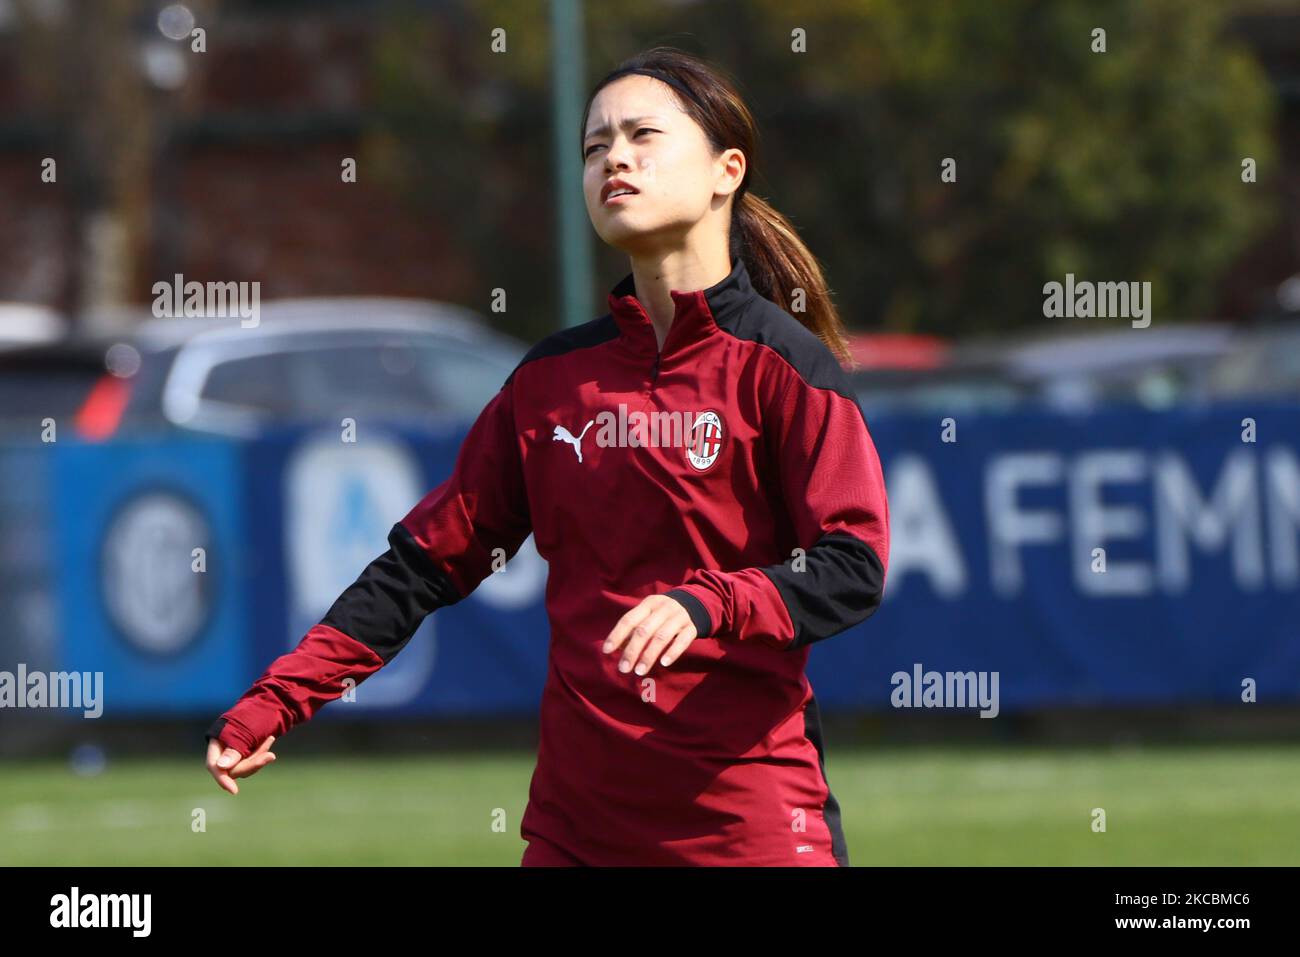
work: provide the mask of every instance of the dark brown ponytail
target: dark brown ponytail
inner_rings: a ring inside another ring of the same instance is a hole
[[[729,77],[721,70],[688,53],[672,47],[659,46],[625,60],[593,89],[587,100],[587,111],[598,90],[627,68],[647,68],[662,72],[690,91],[694,99],[675,91],[682,107],[706,133],[715,154],[729,148],[741,149],[747,160],[746,176],[734,196],[730,240],[730,254],[741,257],[757,292],[780,306],[820,337],[838,359],[847,363],[850,354],[843,324],[830,296],[820,264],[798,235],[792,224],[766,201],[748,191],[757,168],[757,133],[752,116]],[[587,119],[585,110],[580,133],[580,146]]]

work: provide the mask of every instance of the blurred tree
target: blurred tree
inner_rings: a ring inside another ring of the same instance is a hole
[[[137,7],[135,0],[109,0],[74,12],[58,4],[21,3],[17,7],[25,41],[22,60],[23,75],[41,112],[52,117],[58,134],[47,144],[75,200],[70,206],[73,221],[68,278],[71,287],[64,296],[73,319],[127,302],[147,219],[149,125],[138,72],[122,64],[132,64],[131,23]]]
[[[70,196],[67,286],[61,299],[73,322],[94,333],[117,331],[115,309],[142,298],[150,287],[150,268],[157,248],[169,237],[158,238],[153,189],[167,166],[157,159],[167,140],[175,105],[172,94],[187,76],[201,75],[201,61],[178,51],[177,40],[161,37],[157,23],[159,4],[143,0],[108,0],[82,5],[24,0],[15,6],[22,34],[21,73],[31,102],[45,129],[43,147],[57,163],[58,180]],[[218,0],[187,0],[189,6],[204,14]],[[185,93],[193,98],[197,82]]]
[[[1151,282],[1156,320],[1202,316],[1232,259],[1269,223],[1273,100],[1258,65],[1227,28],[1237,3],[1170,0],[1005,0],[991,4],[949,0],[728,0],[707,4],[588,6],[591,81],[638,49],[665,41],[702,54],[737,77],[760,125],[764,153],[755,189],[789,216],[823,263],[849,326],[956,333],[1042,324],[1043,284],[1073,272],[1078,279]],[[535,0],[479,0],[432,20],[426,15],[391,21],[378,57],[380,105],[373,142],[387,172],[438,213],[494,274],[546,306],[511,324],[524,335],[538,335],[553,328],[553,242],[546,5]],[[620,255],[602,248],[601,283],[607,288],[627,264]],[[1242,158],[1256,159],[1261,183],[1242,183]],[[508,53],[490,52],[490,30],[507,29]],[[790,49],[795,29],[807,31],[807,53]],[[940,180],[945,157],[956,161],[956,182]],[[1092,52],[1097,28],[1106,30],[1106,52]]]
[[[484,313],[488,309],[487,290],[505,288],[508,312],[500,324],[529,341],[558,328],[553,178],[550,148],[549,43],[546,4],[531,0],[494,2],[399,9],[381,26],[375,41],[375,104],[364,140],[363,163],[376,177],[406,194],[479,267],[479,276],[465,276],[465,304]],[[492,30],[505,29],[505,52],[492,52]]]
[[[1043,285],[1072,271],[1078,279],[1151,281],[1156,319],[1202,316],[1226,267],[1269,219],[1269,184],[1243,184],[1240,162],[1253,156],[1264,180],[1272,178],[1272,95],[1251,54],[1233,42],[1225,29],[1233,4],[1106,0],[1009,0],[995,4],[877,0],[831,5],[762,1],[775,44],[778,18],[807,27],[811,37],[804,69],[790,82],[804,94],[770,124],[769,140],[834,144],[834,149],[781,150],[773,181],[800,184],[799,202],[807,211],[837,211],[832,277],[852,303],[845,316],[898,328],[954,333],[1041,323]],[[941,182],[940,165],[946,156],[956,160],[957,182]],[[1093,30],[1105,29],[1106,52],[1093,52]],[[807,103],[816,128],[809,132],[801,115]]]

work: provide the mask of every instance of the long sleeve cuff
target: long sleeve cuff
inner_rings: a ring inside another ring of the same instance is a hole
[[[223,714],[208,729],[205,734],[205,739],[215,739],[224,747],[232,748],[239,752],[243,758],[255,752],[260,743],[252,732],[235,719]]]
[[[664,593],[684,606],[697,632],[697,637],[710,637],[713,633],[713,626],[711,616],[703,601],[692,591],[686,588],[674,588]]]

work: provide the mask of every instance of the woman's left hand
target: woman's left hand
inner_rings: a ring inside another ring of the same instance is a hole
[[[624,673],[634,670],[637,675],[646,675],[657,659],[665,667],[675,661],[698,635],[685,607],[674,599],[664,595],[650,595],[621,617],[607,638],[602,648],[605,653],[614,652],[626,644],[619,670]]]

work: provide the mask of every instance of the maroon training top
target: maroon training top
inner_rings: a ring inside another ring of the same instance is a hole
[[[540,749],[520,834],[541,838],[585,864],[848,865],[838,806],[825,778],[820,720],[805,669],[809,646],[863,620],[881,604],[888,557],[888,509],[880,464],[863,415],[837,359],[817,336],[755,289],[741,258],[724,280],[702,291],[671,293],[676,312],[662,351],[628,274],[610,293],[608,315],[547,336],[528,352],[476,420],[459,452],[453,474],[416,505],[389,533],[390,548],[369,565],[292,652],[281,657],[207,733],[244,754],[299,723],[397,655],[425,615],[465,597],[531,534],[550,568],[545,601],[551,628],[549,664],[540,713]],[[667,669],[657,662],[645,676],[618,672],[621,655],[600,650],[619,617],[652,594],[668,594],[684,604],[700,636]]]

